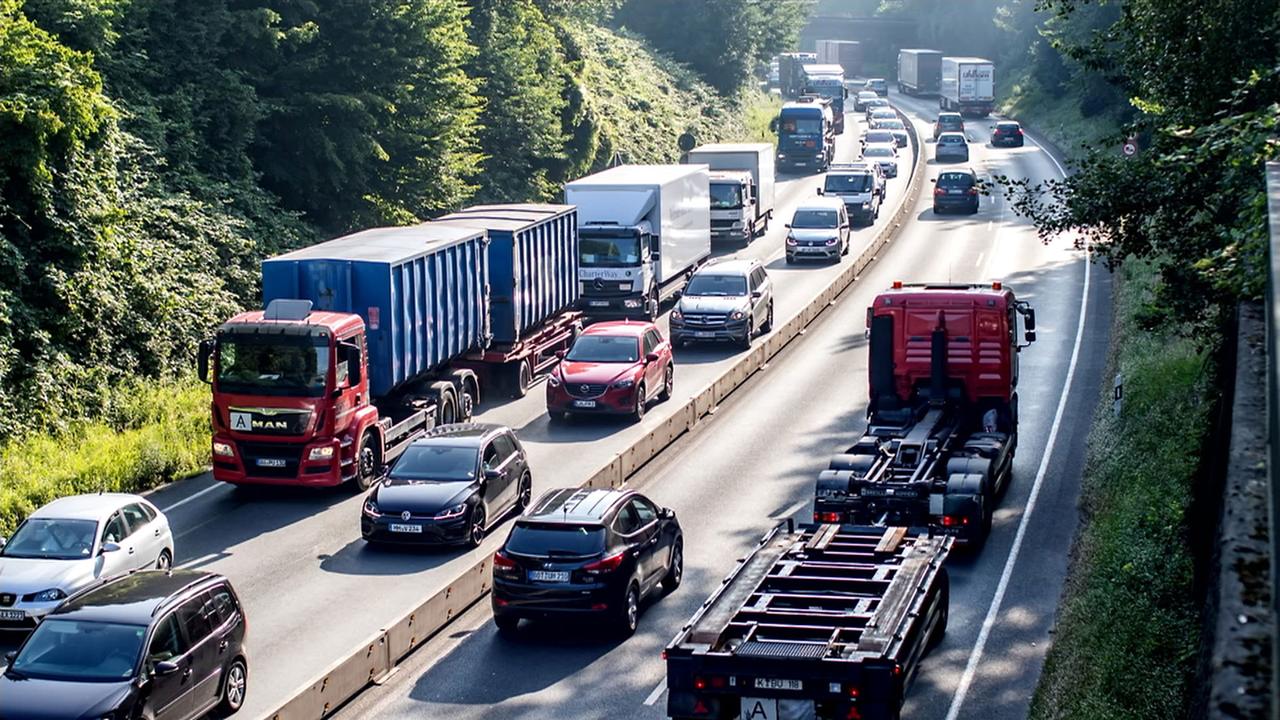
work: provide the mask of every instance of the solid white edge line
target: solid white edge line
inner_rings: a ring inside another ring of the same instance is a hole
[[[169,513],[197,499],[223,487],[225,484],[214,480],[214,484],[189,496],[166,508],[160,508],[161,512]]]
[[[974,646],[954,695],[945,720],[957,720],[982,658],[986,644],[1000,610],[1047,470],[1070,393],[1082,343],[1088,307],[1091,262],[1086,248],[1084,281],[1075,342],[1063,388],[1039,468],[1029,496],[1011,548],[991,603]],[[1041,149],[1065,178],[1066,172],[1056,158],[1033,139],[1032,143]]]
[[[646,706],[650,706],[654,705],[666,690],[666,680],[665,679],[657,686],[654,689],[646,699],[643,704]]]

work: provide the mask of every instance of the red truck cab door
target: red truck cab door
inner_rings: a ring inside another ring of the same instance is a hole
[[[358,411],[369,403],[367,369],[365,361],[365,337],[362,332],[338,340],[336,345],[335,368],[334,434],[337,435],[349,429]]]

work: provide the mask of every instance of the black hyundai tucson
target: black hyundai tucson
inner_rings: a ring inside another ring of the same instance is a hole
[[[540,497],[514,526],[502,548],[495,554],[492,604],[496,626],[504,634],[513,634],[521,619],[553,619],[584,616],[606,620],[625,637],[635,633],[641,604],[647,597],[660,591],[670,593],[679,586],[683,571],[683,534],[674,512],[633,491],[566,489],[553,490]]]
[[[7,720],[44,720],[50,718],[145,718],[167,720],[200,717],[216,708],[222,715],[234,713],[244,704],[248,675],[247,659],[243,645],[247,625],[238,599],[226,578],[212,573],[178,570],[137,572],[91,588],[70,597],[40,623],[17,652],[6,656],[7,667],[0,676],[0,718]]]

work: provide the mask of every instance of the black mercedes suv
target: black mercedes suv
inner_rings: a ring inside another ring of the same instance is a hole
[[[522,618],[535,619],[588,616],[609,621],[623,636],[630,636],[635,630],[642,601],[653,593],[674,591],[681,582],[683,571],[683,535],[673,510],[660,507],[638,492],[619,490],[562,488],[543,494],[516,523],[502,548],[495,554],[492,604],[496,626],[504,634],[513,634]]]
[[[247,628],[240,601],[226,578],[212,573],[178,570],[136,572],[71,596],[41,622],[18,650],[5,656],[7,667],[0,676],[0,718],[7,720],[32,720],[48,718],[147,718],[151,720],[184,720],[200,717],[216,708],[220,714],[232,714],[243,706],[249,672],[243,643]]]

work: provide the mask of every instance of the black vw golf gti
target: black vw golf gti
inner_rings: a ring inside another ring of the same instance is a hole
[[[473,547],[480,544],[488,530],[514,512],[522,511],[530,502],[532,482],[527,455],[514,433],[505,426],[470,423],[439,426],[417,440],[397,459],[385,478],[377,484],[365,501],[361,521],[362,537],[371,544],[409,544],[424,545],[463,544]]]

